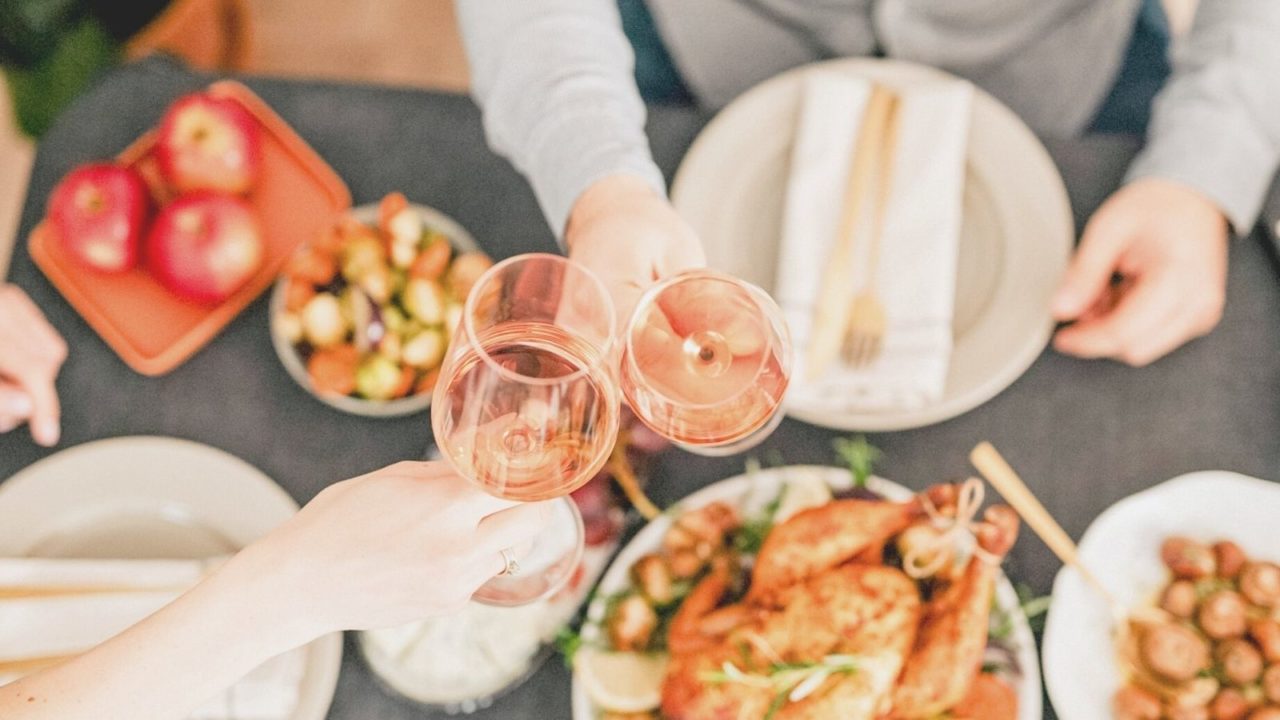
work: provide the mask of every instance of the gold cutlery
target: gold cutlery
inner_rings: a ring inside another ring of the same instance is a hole
[[[886,127],[895,99],[891,91],[878,84],[872,87],[851,159],[850,169],[842,201],[842,211],[835,242],[825,268],[815,312],[813,331],[807,354],[806,374],[811,380],[820,377],[839,356],[853,308],[851,287],[848,276],[856,248],[856,232],[861,220],[873,176],[879,165],[879,156]]]
[[[877,149],[877,166],[871,231],[867,239],[866,280],[863,288],[854,299],[849,314],[849,322],[843,342],[843,357],[846,363],[855,368],[864,367],[878,358],[882,350],[886,326],[885,310],[877,292],[877,281],[879,273],[879,259],[886,209],[891,192],[899,126],[899,99],[895,96],[891,96],[881,140]]]

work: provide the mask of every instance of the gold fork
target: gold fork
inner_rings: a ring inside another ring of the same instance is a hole
[[[847,364],[855,368],[864,367],[878,358],[882,350],[887,323],[884,307],[877,293],[877,285],[880,245],[883,233],[885,214],[892,186],[893,170],[899,123],[898,118],[899,100],[895,94],[888,101],[882,137],[876,152],[877,169],[871,232],[868,238],[867,273],[864,287],[854,298],[849,313],[849,321],[842,347],[842,355]]]
[[[893,93],[883,86],[877,84],[872,86],[850,160],[850,168],[843,193],[840,218],[835,241],[823,273],[807,356],[806,373],[811,380],[820,377],[840,355],[844,336],[849,324],[852,308],[848,272],[853,263],[857,232],[863,213],[873,176],[877,171],[886,125],[894,99]]]

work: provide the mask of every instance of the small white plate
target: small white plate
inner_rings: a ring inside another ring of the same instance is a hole
[[[270,334],[274,350],[290,376],[313,397],[330,407],[359,416],[377,418],[401,417],[424,411],[430,406],[432,393],[423,393],[385,401],[370,400],[357,397],[320,393],[313,389],[304,363],[293,346],[278,327],[276,319],[284,314],[287,277],[281,276],[275,283],[269,303]],[[431,207],[411,203],[409,207],[413,208],[422,218],[427,227],[442,233],[448,238],[456,253],[476,251],[480,248],[470,233],[451,217]],[[353,208],[347,213],[359,222],[374,226],[378,219],[378,203],[372,203]]]
[[[1050,297],[1067,265],[1074,238],[1073,221],[1064,185],[1046,150],[1015,114],[985,92],[975,88],[970,126],[953,325],[954,348],[944,394],[938,403],[914,410],[833,414],[788,402],[787,413],[809,423],[849,431],[893,431],[923,426],[949,419],[982,404],[1014,382],[1040,354],[1051,336]],[[675,207],[702,237],[710,266],[735,274],[770,291],[774,282],[791,150],[805,74],[816,69],[839,71],[899,88],[949,75],[934,69],[905,62],[869,59],[839,59],[792,70],[760,84],[731,103],[700,134],[679,167],[671,190]]]
[[[789,466],[763,470],[751,475],[740,475],[711,484],[679,501],[678,511],[688,511],[719,501],[727,502],[748,514],[753,514],[778,495],[785,483],[802,475],[819,478],[837,492],[849,489],[852,483],[848,470],[826,466]],[[1039,665],[1034,637],[1013,586],[1002,574],[996,585],[996,605],[1014,621],[1009,640],[1022,675],[1016,688],[1019,706],[1018,720],[1042,720],[1042,696]],[[632,586],[631,568],[640,558],[657,550],[677,512],[667,512],[646,525],[619,553],[603,576],[587,613],[582,632],[583,641],[593,642],[599,639],[600,627],[605,615],[608,597]],[[572,688],[573,720],[597,720],[599,713],[575,676]],[[914,495],[907,487],[873,476],[868,482],[868,488],[893,501],[905,501]]]
[[[128,437],[93,442],[65,450],[25,468],[0,485],[0,555],[12,557],[121,558],[201,558],[232,553],[260,537],[296,513],[299,507],[283,489],[254,467],[222,451],[193,442],[159,437]],[[342,656],[341,633],[320,638],[309,645],[298,705],[289,720],[321,720],[326,716],[335,690]]]
[[[1183,475],[1119,501],[1098,516],[1085,533],[1079,545],[1081,561],[1122,605],[1135,608],[1149,603],[1170,577],[1160,557],[1160,545],[1170,535],[1182,535],[1206,541],[1233,540],[1251,557],[1272,561],[1280,560],[1280,537],[1275,530],[1280,511],[1280,485],[1226,471],[1206,471]],[[1094,720],[1111,717],[1111,701],[1122,680],[1111,636],[1112,618],[1107,604],[1074,569],[1062,568],[1054,583],[1052,605],[1046,623],[1043,649],[1046,689],[1061,720]]]

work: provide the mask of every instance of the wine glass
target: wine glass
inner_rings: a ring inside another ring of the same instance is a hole
[[[584,548],[583,519],[568,494],[590,480],[610,457],[618,431],[620,406],[614,346],[615,325],[613,304],[603,284],[585,267],[558,255],[526,254],[500,261],[477,280],[466,300],[462,317],[443,364],[432,402],[432,430],[442,454],[458,472],[494,496],[524,502],[555,500],[553,521],[518,563],[519,569],[493,578],[474,595],[475,600],[498,605],[517,605],[541,599],[559,590],[579,566]]]
[[[779,307],[762,289],[731,276],[708,270],[695,270],[677,274],[653,286],[641,297],[624,336],[621,369],[621,388],[634,414],[654,430],[689,451],[704,455],[729,455],[755,446],[771,433],[782,419],[781,405],[790,377],[792,358],[789,336]]]

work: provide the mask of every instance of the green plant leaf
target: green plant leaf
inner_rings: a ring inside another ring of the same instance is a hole
[[[5,66],[8,83],[18,123],[21,130],[35,139],[43,134],[71,101],[86,88],[89,83],[99,72],[115,63],[119,55],[119,46],[95,19],[85,17],[77,22],[75,26],[56,40],[57,45],[49,55],[30,67]]]
[[[880,450],[868,442],[865,436],[860,435],[853,438],[838,438],[833,441],[834,450],[840,458],[847,466],[852,474],[855,487],[865,488],[867,481],[872,475],[874,463],[879,460],[882,455]]]

